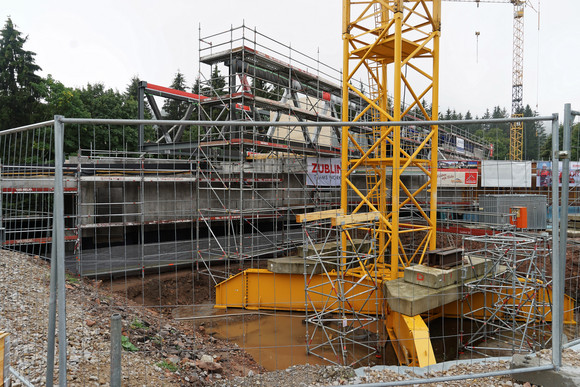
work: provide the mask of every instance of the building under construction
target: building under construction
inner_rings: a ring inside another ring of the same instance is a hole
[[[542,161],[494,161],[493,145],[452,123],[429,124],[437,119],[439,12],[437,2],[420,2],[428,5],[396,11],[378,3],[345,15],[350,34],[345,40],[345,68],[340,72],[304,54],[244,26],[200,38],[200,80],[190,93],[142,80],[139,91],[140,122],[78,123],[67,131],[107,131],[115,136],[138,136],[138,147],[114,149],[82,148],[65,158],[64,178],[66,264],[69,272],[92,278],[114,278],[188,268],[209,276],[216,287],[215,307],[305,312],[307,352],[337,364],[363,364],[389,341],[400,365],[429,366],[441,358],[431,345],[430,326],[436,319],[454,318],[462,335],[457,348],[483,354],[496,344],[495,351],[528,352],[551,346],[549,332],[552,317],[551,238],[547,232],[552,218],[550,176],[541,172],[552,164]],[[20,165],[17,160],[4,160],[2,176],[4,246],[38,252],[50,241],[49,197],[54,190],[50,167]],[[565,324],[575,324],[574,293],[563,299]],[[161,101],[178,104],[182,122],[168,121]],[[229,266],[241,263],[250,269],[238,273]],[[572,209],[578,197],[574,182],[570,196]],[[366,78],[358,79],[361,68],[366,70]]]

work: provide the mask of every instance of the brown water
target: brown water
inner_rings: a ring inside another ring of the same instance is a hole
[[[317,356],[307,354],[306,338],[311,336],[313,331],[313,325],[304,323],[304,315],[300,313],[273,312],[269,313],[255,313],[237,310],[226,313],[222,310],[214,310],[213,317],[205,319],[200,319],[200,310],[182,310],[174,314],[177,318],[185,318],[192,315],[196,320],[203,321],[206,331],[216,337],[234,342],[251,354],[258,363],[268,370],[285,369],[292,365],[305,364],[329,364],[329,362]],[[315,352],[340,364],[339,359],[329,347],[325,347],[324,350],[320,349]],[[356,348],[349,348],[357,358],[362,358],[368,355],[368,349],[356,346]],[[315,334],[311,344],[322,343],[324,334],[319,330]],[[363,365],[376,365],[377,358],[373,354]],[[205,312],[210,312],[206,308]]]

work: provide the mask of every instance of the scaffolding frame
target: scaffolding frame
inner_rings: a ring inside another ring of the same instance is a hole
[[[383,315],[380,291],[377,285],[379,281],[375,267],[377,263],[376,250],[376,222],[357,225],[357,230],[366,230],[359,239],[353,239],[345,230],[352,227],[341,225],[333,225],[329,218],[304,223],[305,246],[304,244],[305,285],[307,325],[307,349],[309,353],[335,364],[352,366],[356,364],[364,364],[364,361],[375,354],[381,341],[377,339],[385,335],[380,323]]]
[[[551,264],[551,237],[546,233],[524,233],[512,231],[506,231],[491,235],[465,237],[462,242],[468,258],[481,257],[487,259],[489,263],[483,276],[477,280],[466,284],[466,298],[480,298],[480,306],[468,308],[462,312],[465,318],[474,322],[475,327],[464,344],[466,350],[481,353],[530,353],[549,347],[551,340],[548,322],[551,318],[552,302],[549,291],[552,287],[552,278],[546,273]]]

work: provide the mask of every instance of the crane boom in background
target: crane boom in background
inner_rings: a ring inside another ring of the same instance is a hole
[[[523,117],[523,74],[524,52],[524,9],[526,5],[532,7],[528,0],[442,0],[449,2],[475,2],[479,7],[479,3],[508,3],[513,4],[514,8],[513,21],[513,46],[512,69],[512,104],[511,113],[512,117]],[[523,122],[517,122],[510,125],[510,141],[509,156],[511,160],[522,160],[523,152]]]

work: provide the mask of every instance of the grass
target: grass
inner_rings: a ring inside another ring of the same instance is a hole
[[[160,368],[168,370],[172,372],[176,372],[178,369],[177,365],[169,361],[165,360],[156,364]]]
[[[70,274],[67,273],[65,274],[66,282],[73,283],[78,283],[80,282],[79,278],[76,277]]]
[[[148,329],[148,327],[145,323],[140,320],[136,318],[135,318],[131,324],[130,327],[133,329]]]

